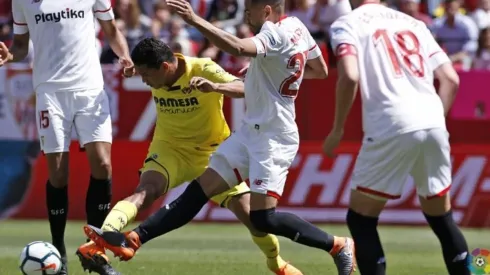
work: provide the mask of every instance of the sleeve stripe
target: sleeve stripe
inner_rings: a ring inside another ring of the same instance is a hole
[[[429,55],[429,59],[430,58],[435,55],[442,52],[443,51],[437,51]]]
[[[309,49],[309,51],[310,51],[314,50],[317,46],[317,44],[314,45],[314,46]]]
[[[258,39],[262,44],[264,48],[264,57],[267,56],[267,52],[266,43],[262,40],[264,39],[259,38]]]
[[[12,22],[16,25],[23,26],[27,26],[27,23],[19,23],[14,21]]]
[[[109,11],[113,8],[112,7],[111,5],[108,9],[104,10],[95,10],[94,13],[104,13]]]

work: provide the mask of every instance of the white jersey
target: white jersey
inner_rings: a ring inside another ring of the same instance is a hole
[[[114,16],[110,0],[12,0],[12,9],[15,34],[24,34],[28,32],[33,43],[35,51],[33,77],[34,88],[37,93],[64,91],[73,91],[94,90],[98,92],[103,89],[103,77],[96,45],[96,38],[94,20],[94,15],[100,20],[113,20]]]
[[[295,108],[294,104],[303,76],[306,61],[321,56],[321,52],[316,43],[303,23],[295,17],[288,17],[277,23],[266,22],[256,36],[252,38],[257,48],[257,55],[251,62],[245,78],[245,96],[246,110],[244,122],[252,126],[257,125],[263,129],[271,129],[275,131],[283,131],[298,130],[295,121]]]
[[[378,4],[369,3],[363,5],[338,19],[332,26],[330,31],[332,47],[339,56],[355,51],[358,57],[363,111],[363,126],[365,135],[370,138],[381,137],[387,137],[418,130],[434,128],[445,128],[445,120],[442,103],[434,87],[434,78],[433,71],[443,64],[450,61],[448,57],[436,42],[424,23],[402,13]]]

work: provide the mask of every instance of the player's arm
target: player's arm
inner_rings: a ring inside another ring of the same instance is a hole
[[[434,72],[436,77],[439,81],[439,88],[438,93],[440,97],[443,104],[444,110],[444,114],[447,116],[448,113],[453,104],[455,98],[459,88],[459,76],[450,62],[448,62],[439,66]]]
[[[351,33],[347,23],[340,21],[335,22],[330,31],[332,46],[335,52],[337,59],[337,65],[338,77],[336,87],[336,95],[335,114],[332,132],[343,133],[344,126],[353,103],[357,92],[359,79],[358,59],[357,55],[356,40]]]
[[[324,59],[321,51],[316,42],[307,29],[305,27],[305,32],[307,35],[306,40],[308,44],[309,48],[307,55],[307,61],[305,66],[305,70],[303,78],[306,79],[323,79],[327,78],[328,74],[328,68]]]
[[[242,80],[237,79],[233,81],[226,83],[216,83],[216,85],[215,92],[223,94],[225,96],[232,98],[244,98],[244,84]]]
[[[97,18],[103,32],[108,41],[111,48],[118,57],[125,60],[130,61],[130,55],[128,46],[127,41],[123,34],[119,30],[116,25],[115,19],[110,0],[96,0],[93,10],[95,17]]]
[[[213,44],[222,50],[235,56],[242,56],[255,57],[258,53],[256,43],[250,38],[241,39],[231,34],[216,27],[204,19],[195,14],[189,2],[185,0],[167,0],[167,5],[174,9],[187,23],[193,26],[197,29]]]
[[[217,64],[209,59],[206,64],[205,63],[201,75],[203,77],[196,77],[191,80],[190,84],[191,88],[197,89],[202,92],[214,92],[219,93],[231,98],[244,98],[244,84],[241,80],[227,72]]]
[[[439,81],[439,86],[438,93],[443,104],[445,116],[447,115],[453,103],[459,88],[459,77],[452,64],[451,60],[436,41],[432,35],[429,29],[425,28],[422,31],[422,35],[427,38],[427,43],[424,44],[427,54],[429,70],[433,71],[436,79]]]
[[[341,133],[343,131],[346,120],[355,99],[358,87],[359,77],[357,51],[354,45],[350,44],[341,44],[337,46],[336,55],[338,59],[337,64],[338,77],[336,87],[336,93],[335,114],[333,127],[333,131]]]
[[[10,54],[6,61],[13,62],[18,62],[23,60],[27,57],[29,50],[29,43],[30,37],[26,19],[25,18],[20,1],[13,0],[12,3],[12,13],[14,24],[13,22],[14,35],[12,44],[9,50]]]
[[[303,78],[306,79],[324,79],[328,77],[328,68],[324,59],[322,55],[318,57],[313,59],[308,60],[305,66],[305,70]]]

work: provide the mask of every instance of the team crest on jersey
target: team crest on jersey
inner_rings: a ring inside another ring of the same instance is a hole
[[[190,94],[192,91],[193,90],[189,87],[185,87],[181,89],[182,93],[186,94]]]
[[[152,153],[151,158],[156,160],[158,158],[158,154],[153,154]]]

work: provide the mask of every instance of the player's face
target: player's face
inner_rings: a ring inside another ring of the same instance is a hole
[[[164,67],[166,67],[162,64],[161,68],[157,69],[149,68],[145,66],[135,66],[136,72],[140,75],[141,75],[143,82],[147,85],[155,89],[161,88],[166,85],[165,84],[166,75]]]
[[[251,31],[255,34],[259,33],[262,26],[271,14],[271,7],[267,5],[268,6],[264,6],[259,4],[252,5],[251,0],[246,0],[246,4],[245,17],[246,22],[250,27]]]

